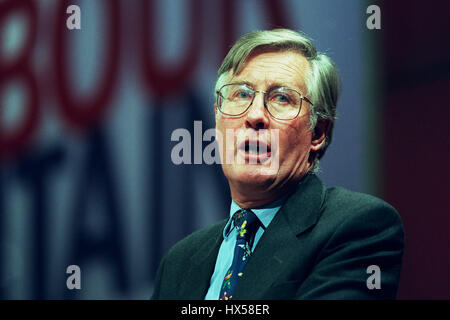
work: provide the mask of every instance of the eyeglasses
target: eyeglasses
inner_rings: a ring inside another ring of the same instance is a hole
[[[264,106],[272,117],[281,120],[291,120],[297,117],[300,112],[302,101],[306,100],[309,104],[313,105],[310,100],[298,92],[296,90],[284,87],[275,87],[267,91],[257,91],[245,84],[226,84],[217,91],[217,104],[220,111],[225,114],[233,116],[237,116],[246,112],[252,104],[257,92],[260,92],[264,94]]]

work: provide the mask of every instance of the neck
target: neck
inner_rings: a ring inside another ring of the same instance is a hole
[[[248,181],[244,182],[240,181],[234,181],[228,180],[232,199],[242,209],[251,209],[265,205],[275,201],[285,195],[291,194],[296,188],[299,182],[305,178],[308,174],[313,165],[313,161],[308,161],[308,167],[300,177],[291,181],[288,180],[280,183],[280,181],[269,183],[266,185],[261,185],[249,184]]]
[[[233,187],[230,183],[230,188],[232,199],[238,204],[240,208],[245,209],[250,209],[260,207],[273,202],[288,194],[292,193],[296,189],[297,183],[293,184],[277,190],[272,189],[260,190],[255,190],[255,188],[239,188]]]

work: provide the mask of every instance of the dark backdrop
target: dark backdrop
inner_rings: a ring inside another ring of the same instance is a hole
[[[398,297],[404,299],[450,299],[450,277],[448,273],[450,269],[450,200],[449,193],[450,169],[450,146],[448,132],[450,117],[450,104],[449,100],[450,80],[450,25],[448,15],[449,3],[445,1],[421,2],[417,1],[408,3],[393,1],[384,1],[385,13],[383,40],[384,69],[383,78],[385,95],[383,109],[385,120],[383,138],[384,143],[383,158],[384,175],[383,192],[387,201],[391,203],[399,210],[404,223],[406,235],[406,245],[403,270]]]

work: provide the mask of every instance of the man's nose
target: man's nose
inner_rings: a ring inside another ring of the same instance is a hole
[[[257,92],[252,104],[249,108],[246,118],[246,128],[252,128],[256,130],[261,129],[267,129],[269,125],[269,117],[266,109],[264,105],[264,93],[260,92]]]

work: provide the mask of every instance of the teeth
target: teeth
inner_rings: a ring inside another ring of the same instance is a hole
[[[248,143],[250,144],[246,144],[246,151],[250,153],[258,153],[259,147],[258,149],[258,144],[256,143]]]
[[[265,152],[269,152],[267,145],[266,148],[260,147],[258,143],[246,143],[244,147],[245,152],[252,154],[259,154],[259,153],[264,151]]]

